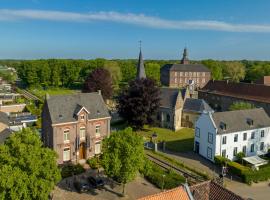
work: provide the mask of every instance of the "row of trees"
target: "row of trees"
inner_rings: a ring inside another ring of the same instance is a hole
[[[126,83],[135,78],[136,70],[137,60],[107,60],[103,59],[85,60],[50,59],[48,60],[38,60],[14,62],[13,65],[18,71],[18,75],[27,86],[42,86],[46,87],[50,86],[57,87],[70,87],[74,85],[74,83],[83,83],[90,72],[97,68],[106,68],[110,73],[113,80],[114,89],[118,89],[121,83]],[[248,81],[254,81],[263,76],[270,75],[270,62],[237,61],[226,61],[205,60],[201,61],[197,61],[207,66],[212,72],[213,79],[217,80],[228,79],[235,81],[245,80]],[[152,60],[145,61],[145,65],[147,77],[154,79],[160,85],[160,68],[165,64],[178,62],[176,61]],[[7,63],[12,66],[12,61]]]

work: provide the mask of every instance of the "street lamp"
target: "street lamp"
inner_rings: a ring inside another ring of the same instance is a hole
[[[164,180],[166,175],[164,173],[162,176],[162,192],[164,189]]]

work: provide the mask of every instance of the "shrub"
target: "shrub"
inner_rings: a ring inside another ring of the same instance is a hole
[[[98,169],[100,164],[99,159],[98,157],[93,157],[95,158],[88,159],[87,162],[92,169]]]
[[[77,164],[75,165],[71,164],[67,164],[69,165],[64,165],[62,168],[61,172],[62,178],[71,177],[69,176],[80,174],[86,171],[85,170],[82,166],[83,165]]]

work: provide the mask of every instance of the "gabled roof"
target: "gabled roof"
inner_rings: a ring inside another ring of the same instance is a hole
[[[175,107],[177,98],[179,94],[181,94],[183,99],[185,98],[186,90],[187,89],[171,88],[162,88],[160,89],[161,93],[161,97],[160,95],[161,100],[160,105],[162,107],[169,108],[173,108]]]
[[[140,200],[190,200],[190,198],[187,192],[183,186],[182,186],[169,190],[156,194],[148,196],[141,198],[137,199]]]
[[[103,100],[102,96],[98,93],[93,92],[95,93],[81,93],[69,95],[67,95],[51,96],[50,98],[46,100],[48,107],[51,119],[53,124],[69,122],[73,122],[77,121],[76,117],[76,113],[80,111],[83,107],[89,111],[88,118],[89,119],[95,119],[107,117],[110,117],[108,110]]]
[[[190,186],[190,190],[194,198],[194,200],[244,200],[243,198],[239,196],[225,188],[218,184],[213,181],[206,181],[192,186]]]
[[[212,117],[216,126],[218,129],[218,133],[221,134],[226,133],[230,133],[240,131],[250,130],[258,128],[270,127],[270,119],[267,114],[263,108],[258,108],[254,109],[240,110],[232,111],[220,112],[216,112],[212,114]],[[223,123],[226,125],[226,129],[222,130],[220,126],[221,123]],[[248,118],[249,119],[253,120],[253,124],[252,126],[247,123]]]
[[[166,70],[174,71],[191,72],[211,72],[207,67],[201,64],[167,64],[162,67],[162,68]]]
[[[203,111],[212,112],[213,112],[212,108],[203,100],[201,99],[197,99],[187,98],[184,103],[183,110],[184,111],[190,112],[203,113]]]

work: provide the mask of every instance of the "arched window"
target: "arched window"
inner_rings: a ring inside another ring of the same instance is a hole
[[[64,132],[64,143],[69,143],[70,141],[70,130],[69,129],[65,129]]]
[[[166,117],[167,118],[167,122],[170,122],[170,115],[168,113]]]
[[[80,126],[80,139],[85,139],[85,134],[86,136],[85,132],[86,134],[86,129],[83,125],[81,128]]]

